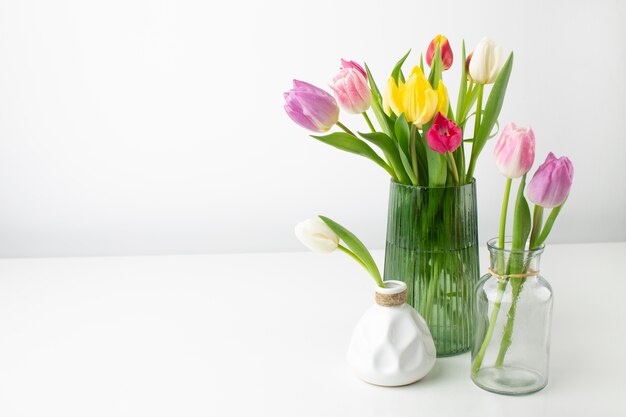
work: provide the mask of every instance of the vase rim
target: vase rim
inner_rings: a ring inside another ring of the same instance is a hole
[[[392,295],[401,293],[407,290],[407,286],[405,282],[397,280],[387,280],[383,281],[384,287],[376,287],[376,292],[380,294],[388,295]]]
[[[504,248],[499,247],[499,238],[495,237],[487,241],[488,250],[492,251],[508,253],[519,253],[540,254],[544,251],[545,245],[543,244],[534,249],[511,249],[512,240],[512,236],[505,236],[504,243]]]
[[[392,177],[390,180],[391,184],[397,186],[401,187],[405,187],[413,189],[448,189],[461,188],[469,186],[472,186],[476,184],[476,179],[477,178],[473,177],[471,182],[465,184],[457,185],[453,185],[438,187],[424,186],[408,184],[403,184],[396,182]]]

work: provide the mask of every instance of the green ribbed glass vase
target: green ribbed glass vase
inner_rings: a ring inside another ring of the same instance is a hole
[[[391,181],[388,217],[384,274],[385,280],[401,280],[407,284],[407,303],[413,306],[426,320],[435,342],[438,357],[458,354],[469,350],[472,337],[473,292],[479,276],[476,187],[474,179],[470,184],[438,188],[404,185]]]

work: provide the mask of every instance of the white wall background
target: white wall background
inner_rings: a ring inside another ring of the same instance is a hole
[[[373,247],[384,246],[388,180],[384,172],[367,160],[339,152],[307,137],[307,132],[292,124],[283,111],[282,95],[295,77],[325,87],[336,71],[341,57],[368,62],[382,86],[394,62],[409,48],[424,50],[432,36],[440,32],[448,36],[459,59],[462,36],[471,48],[486,34],[517,54],[501,121],[533,126],[537,137],[537,165],[549,150],[570,156],[576,168],[574,189],[551,238],[553,242],[613,241],[626,239],[626,196],[624,174],[626,155],[626,28],[626,3],[618,0],[572,1],[329,1],[258,1],[123,0],[89,1],[1,0],[0,5],[0,257],[302,250],[292,234],[295,222],[322,212],[347,225]],[[492,142],[485,149],[478,168],[481,241],[495,235],[503,183],[491,160]],[[455,70],[445,74],[452,97],[456,97],[459,73]],[[360,119],[347,116],[342,121],[359,129],[364,126]],[[408,62],[417,63],[417,53]]]

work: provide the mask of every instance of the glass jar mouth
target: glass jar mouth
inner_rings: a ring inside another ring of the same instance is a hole
[[[444,186],[439,187],[423,186],[408,184],[403,184],[396,182],[392,177],[390,180],[392,186],[400,187],[404,187],[410,189],[451,189],[468,187],[472,187],[476,183],[476,179],[473,177],[471,182],[465,184]]]
[[[487,243],[488,248],[490,252],[515,253],[541,254],[545,250],[545,245],[543,244],[534,249],[512,249],[512,237],[506,235],[504,242],[504,248],[500,247],[499,242],[499,238],[496,237],[489,240]]]

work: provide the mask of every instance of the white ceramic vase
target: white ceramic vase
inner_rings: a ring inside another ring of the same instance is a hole
[[[436,349],[429,329],[424,319],[411,307],[405,303],[407,287],[404,282],[391,280],[385,282],[385,288],[376,288],[376,303],[366,311],[354,329],[347,355],[347,359],[357,376],[368,383],[384,386],[397,386],[406,385],[420,380],[433,368],[436,358]]]

